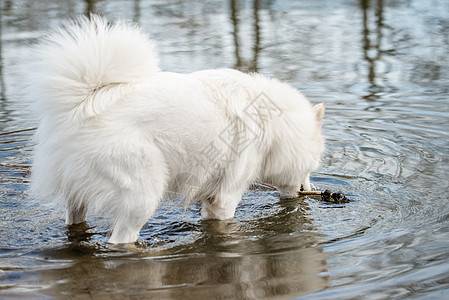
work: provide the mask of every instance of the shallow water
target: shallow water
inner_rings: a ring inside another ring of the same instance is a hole
[[[27,196],[28,176],[24,170],[0,167],[0,298],[129,298],[133,299],[272,298],[338,299],[443,298],[449,298],[449,208],[448,204],[449,139],[449,4],[446,0],[423,1],[187,1],[26,1],[11,0],[1,2],[0,129],[0,163],[28,168],[32,160],[30,139],[36,125],[22,98],[24,62],[29,53],[28,45],[69,17],[95,10],[111,18],[124,18],[137,21],[157,42],[163,70],[186,72],[208,68],[233,67],[246,71],[257,71],[286,80],[302,91],[315,103],[325,102],[327,108],[324,130],[328,143],[322,165],[313,175],[313,184],[321,189],[341,190],[354,201],[343,205],[330,205],[313,198],[280,201],[277,192],[258,186],[246,193],[232,222],[201,222],[198,206],[183,211],[181,203],[164,203],[142,231],[139,243],[131,248],[107,245],[108,234],[105,219],[91,217],[86,224],[68,227],[64,223],[63,214],[33,201]]]

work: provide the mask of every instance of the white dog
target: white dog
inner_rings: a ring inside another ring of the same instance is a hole
[[[209,70],[185,74],[179,74],[161,71],[151,41],[138,27],[120,22],[112,24],[97,15],[90,18],[80,18],[47,37],[35,47],[36,61],[30,68],[33,79],[31,85],[40,124],[35,135],[36,149],[32,174],[32,191],[37,197],[57,200],[67,208],[66,224],[82,223],[90,210],[110,216],[112,232],[109,243],[127,243],[136,241],[141,228],[155,211],[161,198],[185,197],[185,201],[202,201],[202,219],[231,219],[242,195],[251,183],[258,181],[270,183],[278,187],[281,197],[294,197],[299,187],[310,190],[309,173],[318,167],[325,143],[321,133],[321,122],[324,112],[324,104],[312,106],[306,98],[286,83],[257,74],[246,74],[230,69]]]

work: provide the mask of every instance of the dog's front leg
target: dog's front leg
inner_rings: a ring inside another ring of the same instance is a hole
[[[210,219],[223,220],[232,219],[234,216],[236,208],[241,198],[241,194],[223,195],[210,197],[203,201],[201,214],[203,219]]]
[[[293,198],[297,197],[298,191],[302,189],[302,190],[309,191],[311,190],[310,175],[311,174],[307,174],[300,182],[302,183],[279,184],[277,185],[280,195],[281,198]]]

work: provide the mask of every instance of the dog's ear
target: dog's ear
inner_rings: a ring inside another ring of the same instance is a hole
[[[315,105],[313,108],[314,114],[315,112],[315,117],[318,122],[321,122],[323,118],[325,110],[325,107],[324,103],[322,103]]]

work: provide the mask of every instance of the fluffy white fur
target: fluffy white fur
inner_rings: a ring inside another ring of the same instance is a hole
[[[325,105],[312,106],[306,98],[287,84],[256,74],[245,74],[232,69],[209,70],[186,74],[179,74],[160,71],[151,40],[135,26],[120,22],[111,24],[97,15],[90,18],[81,18],[68,24],[49,36],[35,48],[37,60],[31,68],[33,77],[32,90],[40,123],[35,135],[36,149],[32,174],[32,192],[39,198],[56,200],[67,208],[66,224],[84,222],[89,211],[110,215],[112,228],[111,243],[136,242],[141,228],[156,209],[161,198],[185,197],[186,201],[202,201],[202,218],[231,219],[242,195],[251,183],[258,181],[270,183],[278,187],[282,197],[293,197],[301,185],[310,190],[309,173],[317,168],[325,144],[320,130]]]

